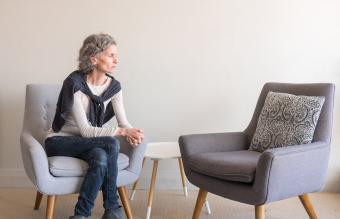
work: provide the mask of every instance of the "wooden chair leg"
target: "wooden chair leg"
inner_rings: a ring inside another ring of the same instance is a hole
[[[38,210],[40,206],[41,201],[43,196],[43,194],[38,191],[37,191],[35,203],[34,208],[34,210]]]
[[[255,206],[255,218],[258,219],[265,219],[265,205],[258,205],[260,206]]]
[[[48,195],[47,200],[46,216],[46,219],[53,219],[54,209],[55,208],[56,196],[54,195]]]
[[[305,195],[300,195],[299,198],[308,214],[310,219],[317,219],[317,216],[315,212],[312,204],[308,195],[309,194],[303,194]]]
[[[123,206],[127,219],[133,219],[131,208],[128,198],[126,190],[124,186],[118,188],[118,192],[120,196],[122,204],[123,204]]]
[[[194,212],[192,218],[193,219],[199,219],[200,214],[204,203],[205,203],[207,195],[207,191],[200,188],[199,191],[195,207]]]

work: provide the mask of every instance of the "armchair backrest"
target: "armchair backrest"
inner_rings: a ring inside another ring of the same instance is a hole
[[[54,118],[58,96],[62,85],[52,84],[28,84],[26,87],[25,110],[24,117],[23,132],[29,133],[33,136],[43,145],[43,141],[48,130],[51,126],[52,122]]]
[[[322,141],[330,143],[332,130],[333,111],[334,95],[335,89],[335,85],[330,83],[319,83],[303,84],[281,83],[271,83],[266,83],[263,87],[257,102],[253,116],[248,126],[244,132],[247,134],[249,145],[253,137],[257,125],[258,119],[265,101],[268,92],[271,91],[276,92],[287,93],[296,95],[315,96],[325,96],[325,101],[321,111],[317,125],[314,133],[313,142],[318,141]]]

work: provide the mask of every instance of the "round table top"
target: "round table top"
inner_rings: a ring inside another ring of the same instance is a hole
[[[146,151],[144,157],[147,157],[153,159],[165,159],[180,158],[181,156],[179,147],[178,142],[155,142],[153,143],[148,143]]]

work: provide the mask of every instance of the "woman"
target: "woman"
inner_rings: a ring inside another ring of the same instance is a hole
[[[106,34],[95,34],[86,38],[79,53],[79,70],[72,72],[64,81],[58,100],[56,112],[52,127],[45,141],[45,147],[48,156],[68,156],[82,159],[88,163],[89,168],[83,182],[75,209],[74,214],[70,219],[82,219],[90,216],[98,191],[102,189],[104,202],[103,205],[105,209],[102,219],[123,219],[123,208],[119,205],[116,184],[118,170],[117,165],[117,161],[119,150],[119,142],[114,136],[124,136],[133,147],[141,144],[144,137],[142,129],[132,128],[126,118],[120,84],[110,73],[113,73],[117,64],[117,50],[116,43],[112,37]],[[118,124],[118,128],[104,127],[102,126],[114,116],[116,116]]]

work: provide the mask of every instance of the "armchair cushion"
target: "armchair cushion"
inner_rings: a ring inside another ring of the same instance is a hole
[[[88,168],[88,164],[84,161],[80,159],[71,157],[61,156],[53,156],[48,158],[50,171],[53,176],[62,177],[77,177],[84,176],[86,173]],[[118,169],[119,171],[125,169],[129,164],[129,157],[122,153],[119,153],[118,160]]]
[[[189,168],[200,173],[217,178],[225,180],[249,183],[253,181],[258,160],[262,153],[246,150],[241,151],[218,152],[208,153],[203,153],[194,155],[189,158],[188,163]]]
[[[250,150],[262,152],[268,149],[286,146],[297,145],[311,143],[319,116],[326,97],[316,96],[300,96],[284,93],[269,92],[266,98],[260,115],[258,120],[257,127],[250,146]]]

